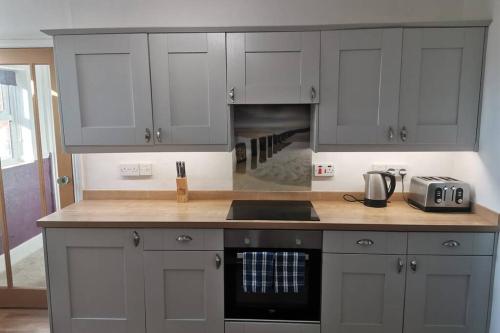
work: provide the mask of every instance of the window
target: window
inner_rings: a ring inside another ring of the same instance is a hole
[[[18,65],[12,66],[0,66],[0,157],[3,166],[7,166],[15,164],[29,162],[33,161],[36,157],[34,153],[35,141],[32,103],[30,66]]]
[[[10,112],[9,102],[10,100],[9,87],[8,85],[0,84],[0,157],[2,161],[8,162],[13,160],[12,127],[12,116]]]

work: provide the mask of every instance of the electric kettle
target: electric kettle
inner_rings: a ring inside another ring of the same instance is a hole
[[[363,175],[365,182],[365,188],[364,205],[370,207],[375,207],[379,208],[387,206],[387,202],[394,192],[396,187],[396,179],[394,175],[388,172],[382,171],[372,171]],[[389,186],[387,181],[389,180]]]

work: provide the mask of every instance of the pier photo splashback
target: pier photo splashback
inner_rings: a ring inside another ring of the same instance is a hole
[[[312,152],[310,148],[310,105],[245,105],[234,107],[234,124],[235,138],[233,184],[234,190],[243,191],[307,191],[311,190]]]

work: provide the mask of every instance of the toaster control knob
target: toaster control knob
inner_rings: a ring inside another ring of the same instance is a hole
[[[456,196],[455,200],[457,204],[462,204],[464,200],[463,199],[464,195],[464,191],[463,188],[458,188],[456,191]]]
[[[443,200],[443,189],[441,188],[436,188],[434,194],[434,200],[436,204],[440,204]]]

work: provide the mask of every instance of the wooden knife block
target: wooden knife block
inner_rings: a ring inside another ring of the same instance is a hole
[[[188,202],[189,198],[189,195],[187,178],[176,178],[177,192],[176,194],[177,202],[182,203]]]

